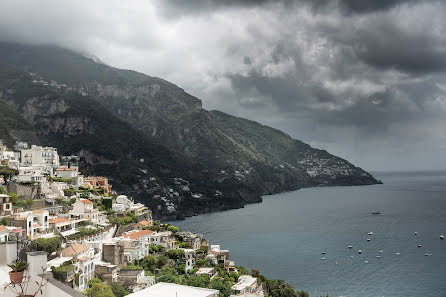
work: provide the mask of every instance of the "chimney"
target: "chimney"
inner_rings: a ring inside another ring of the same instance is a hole
[[[43,273],[43,269],[47,270],[47,252],[43,251],[37,251],[35,252],[28,252],[27,254],[27,258],[29,275],[32,276],[37,276],[42,274]]]
[[[0,243],[0,265],[5,265],[10,264],[16,260],[17,258],[17,243],[13,241],[8,241],[10,242]]]

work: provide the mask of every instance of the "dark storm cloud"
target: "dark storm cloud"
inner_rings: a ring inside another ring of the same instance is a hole
[[[357,35],[354,46],[355,51],[359,58],[370,65],[379,68],[394,68],[404,72],[423,73],[437,72],[446,70],[446,54],[445,39],[431,36],[431,32],[415,32],[405,31],[386,20],[384,23],[380,23],[360,30]]]
[[[430,150],[430,159],[442,159],[443,153],[435,148],[446,148],[446,139],[442,136],[446,120],[446,14],[444,1],[388,0],[257,0],[198,0],[194,1],[164,0],[149,1],[139,0],[58,1],[54,0],[28,1],[0,0],[0,40],[34,43],[50,43],[93,54],[112,66],[137,70],[172,81],[202,100],[207,109],[217,109],[269,124],[312,144],[357,161],[369,168],[390,167],[391,161],[405,167],[409,157],[417,156],[420,149]],[[385,155],[388,150],[398,155]]]

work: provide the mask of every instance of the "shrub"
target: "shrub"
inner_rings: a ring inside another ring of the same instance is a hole
[[[165,254],[169,259],[176,260],[180,259],[184,257],[184,250],[180,249],[173,249],[165,252]]]
[[[60,238],[58,237],[54,237],[52,238],[38,238],[31,243],[31,247],[39,251],[45,251],[49,254],[51,254],[56,251],[60,249],[62,243]]]

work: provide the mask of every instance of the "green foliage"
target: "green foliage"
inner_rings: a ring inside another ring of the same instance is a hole
[[[157,275],[157,277],[158,281],[163,282],[171,283],[182,284],[183,277],[182,279],[182,277],[178,275],[177,270],[171,267],[164,267]]]
[[[5,188],[2,186],[0,186],[0,194],[5,194],[6,192]]]
[[[193,275],[188,278],[185,282],[185,285],[190,286],[206,288],[209,287],[210,282],[210,278],[208,275],[204,274],[197,276]]]
[[[308,293],[303,291],[297,291],[292,287],[288,284],[284,283],[284,281],[282,280],[268,280],[265,285],[267,294],[272,297],[309,297]]]
[[[155,267],[157,260],[154,255],[150,255],[145,257],[144,258],[141,262],[141,266],[146,270],[153,271]]]
[[[178,249],[179,248],[191,248],[190,244],[187,242],[177,242]]]
[[[198,267],[202,267],[207,265],[208,263],[208,261],[204,259],[197,259],[196,262],[196,266]]]
[[[111,210],[112,208],[112,199],[110,198],[102,198],[102,206],[103,206],[105,210]]]
[[[77,233],[67,236],[68,239],[73,240],[79,239],[83,237],[96,235],[97,234],[101,233],[103,230],[99,228],[98,229],[94,228],[88,228],[83,227],[79,228]]]
[[[7,217],[2,217],[0,220],[0,225],[8,226],[9,225],[9,221]]]
[[[126,290],[122,284],[118,282],[113,282],[110,286],[112,290],[115,297],[122,297],[127,295],[131,292],[126,291]]]
[[[54,278],[62,282],[64,282],[69,272],[74,272],[74,267],[71,262],[68,261],[68,263],[66,262],[62,264],[62,265],[58,267],[52,266],[51,269]]]
[[[147,230],[158,231],[156,232],[161,231],[161,227],[158,225],[153,225],[151,226],[147,226],[143,228],[143,230]]]
[[[55,182],[62,182],[70,184],[72,183],[72,180],[70,179],[65,179],[58,177],[54,177],[48,176],[47,179],[48,181]]]
[[[0,177],[1,175],[4,179],[6,183],[8,183],[12,177],[19,174],[19,171],[15,169],[11,168],[7,166],[0,166]]]
[[[168,258],[174,260],[178,260],[184,257],[184,250],[180,249],[172,249],[167,251],[166,250],[165,254]]]
[[[149,252],[152,253],[158,253],[162,251],[163,250],[163,246],[161,245],[151,245],[149,248]]]
[[[161,268],[165,266],[167,263],[167,259],[168,261],[167,257],[163,256],[159,256],[158,258],[157,256],[157,262],[156,264],[157,268]]]
[[[132,263],[129,263],[129,264],[123,267],[122,268],[122,269],[133,270],[142,270],[143,268],[142,266],[136,265]]]
[[[123,226],[128,225],[135,222],[134,218],[131,216],[127,215],[122,217],[116,216],[109,216],[109,220],[111,223],[123,225]]]
[[[49,254],[51,254],[61,248],[62,241],[61,241],[60,237],[54,237],[52,238],[38,238],[32,241],[31,243],[31,247],[39,251],[45,251]]]
[[[12,269],[13,272],[20,272],[24,271],[28,268],[28,264],[26,262],[16,261],[11,264],[7,264],[8,267]]]
[[[88,282],[89,288],[87,288],[84,292],[84,294],[90,297],[115,297],[113,293],[112,288],[108,285],[104,284],[101,279],[95,278]]]
[[[168,226],[167,230],[173,233],[175,233],[179,231],[179,228],[175,226],[171,225],[169,226]]]
[[[177,269],[178,273],[183,274],[185,273],[185,268],[186,268],[185,264],[179,264]]]
[[[67,188],[69,189],[65,189],[64,192],[64,196],[70,197],[76,194],[76,190],[73,188]]]
[[[23,200],[22,203],[24,208],[30,208],[32,206],[33,202],[33,200],[31,199],[25,199],[27,200]]]
[[[221,279],[216,278],[212,280],[209,285],[209,288],[219,290],[220,292],[220,297],[229,297],[232,293],[232,291],[231,286],[234,284],[230,284],[232,283],[226,281],[222,281]]]

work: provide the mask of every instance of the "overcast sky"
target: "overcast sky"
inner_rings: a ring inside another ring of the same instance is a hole
[[[446,72],[446,1],[390,0],[303,0],[299,1],[203,0],[60,1],[2,0],[0,4],[0,40],[55,44],[94,55],[109,65],[136,70],[171,81],[202,100],[205,109],[218,109],[234,115],[243,116],[280,129],[312,145],[343,157],[368,170],[446,169]]]

